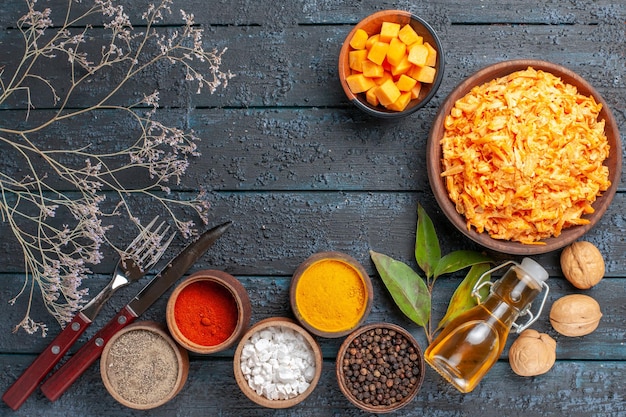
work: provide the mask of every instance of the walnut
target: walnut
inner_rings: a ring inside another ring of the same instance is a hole
[[[509,352],[509,362],[512,369],[517,375],[524,376],[534,376],[543,374],[552,368],[556,360],[556,341],[547,334],[530,329],[527,329],[522,332],[511,346]]]
[[[582,289],[588,289],[595,285],[603,278],[605,271],[605,263],[602,255],[598,249],[592,243],[585,241],[578,241],[565,248],[561,254],[560,260],[562,271],[568,281],[577,288]]]
[[[593,332],[597,327],[602,316],[598,302],[590,296],[579,294],[571,294],[560,298],[553,303],[550,313],[550,321],[554,329],[562,335],[575,337],[586,335]]]

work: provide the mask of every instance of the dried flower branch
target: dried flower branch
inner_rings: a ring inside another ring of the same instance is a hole
[[[27,297],[25,318],[14,328],[46,334],[46,324],[34,321],[29,314],[35,293],[39,292],[48,311],[62,326],[81,308],[87,291],[82,282],[91,272],[88,266],[98,264],[102,258],[102,245],[108,245],[121,255],[122,251],[107,236],[111,226],[102,220],[110,216],[125,216],[140,229],[144,228],[133,211],[131,199],[146,196],[163,207],[184,236],[196,234],[195,221],[180,219],[173,207],[191,208],[205,224],[210,203],[204,190],[191,200],[179,201],[171,197],[170,183],[178,184],[188,167],[188,159],[198,155],[196,135],[154,120],[159,104],[159,94],[155,91],[132,105],[116,105],[112,98],[128,85],[130,80],[160,61],[183,67],[186,80],[197,83],[197,92],[207,87],[212,94],[220,87],[226,87],[233,74],[220,70],[223,51],[204,49],[201,29],[195,26],[193,15],[181,11],[182,26],[165,36],[154,27],[170,11],[171,0],[162,0],[159,5],[149,5],[142,17],[141,31],[134,28],[122,7],[111,0],[96,0],[82,12],[75,12],[75,0],[68,0],[64,22],[53,26],[51,9],[36,10],[36,0],[25,0],[29,11],[16,23],[24,39],[24,51],[11,75],[0,69],[0,105],[24,96],[27,106],[25,121],[17,127],[0,125],[0,144],[11,153],[11,157],[22,162],[28,173],[19,175],[4,166],[0,169],[0,209],[2,220],[8,224],[22,250],[25,272],[24,286],[10,303]],[[132,142],[110,153],[97,152],[92,144],[76,139],[77,146],[52,149],[37,137],[54,125],[100,111],[118,112],[138,134]],[[79,94],[79,90],[104,71],[123,75],[120,81],[91,103],[76,109],[69,107],[70,99]],[[53,112],[48,119],[32,121],[33,102],[30,89],[35,85],[51,92]],[[69,84],[62,84],[35,68],[47,68],[42,60],[54,60],[55,65],[68,65]],[[147,173],[147,184],[131,187],[122,180],[138,170]],[[101,16],[107,36],[90,35],[94,16]]]

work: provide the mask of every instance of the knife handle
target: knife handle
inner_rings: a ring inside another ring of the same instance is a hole
[[[37,387],[91,323],[91,321],[80,311],[73,319],[55,338],[4,394],[2,398],[5,403],[14,410],[17,410]]]
[[[127,306],[126,306],[87,342],[66,362],[42,384],[41,389],[45,396],[51,401],[56,401],[79,377],[85,371],[99,358],[107,342],[119,331],[134,321],[138,316]]]

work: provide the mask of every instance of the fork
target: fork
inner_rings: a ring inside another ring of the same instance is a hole
[[[93,321],[108,299],[119,289],[139,279],[156,264],[174,238],[175,232],[164,242],[165,237],[169,230],[169,226],[162,230],[165,222],[162,222],[152,231],[158,219],[158,215],[149,223],[121,254],[110,281],[95,297],[86,304],[65,328],[33,362],[5,393],[1,399],[14,410],[18,409],[59,361]]]
[[[83,307],[81,313],[91,321],[95,318],[101,309],[111,296],[119,289],[143,277],[147,271],[151,269],[158,261],[174,238],[174,232],[164,244],[162,241],[165,235],[170,230],[169,225],[165,230],[161,232],[164,222],[160,223],[156,230],[150,231],[158,219],[157,215],[130,244],[128,248],[122,253],[113,273],[112,279],[109,282],[88,304]],[[142,244],[138,248],[134,249],[138,244]]]

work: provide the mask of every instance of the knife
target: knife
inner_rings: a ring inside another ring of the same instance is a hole
[[[190,244],[178,255],[158,274],[125,306],[99,331],[87,342],[66,362],[41,385],[41,390],[50,401],[56,401],[78,378],[84,372],[99,358],[107,342],[119,331],[130,324],[145,311],[183,275],[233,223],[229,221],[204,232],[196,241]]]
[[[152,253],[143,251],[146,249],[145,244],[153,245],[152,241],[146,240],[152,233],[141,232],[125,251],[136,250],[138,245],[142,248],[136,254],[141,257],[141,262],[120,258],[113,273],[113,277],[105,287],[81,309],[65,327],[37,357],[10,387],[3,394],[2,399],[12,410],[17,410],[37,388],[40,383],[63,357],[92,323],[103,306],[117,290],[143,277],[161,257],[175,236],[174,232],[167,241],[163,242],[159,239],[160,248]],[[157,216],[150,224],[146,226],[146,231],[156,224]],[[162,223],[153,233],[159,233],[164,223]],[[170,227],[167,227],[165,231],[161,231],[162,238]]]

